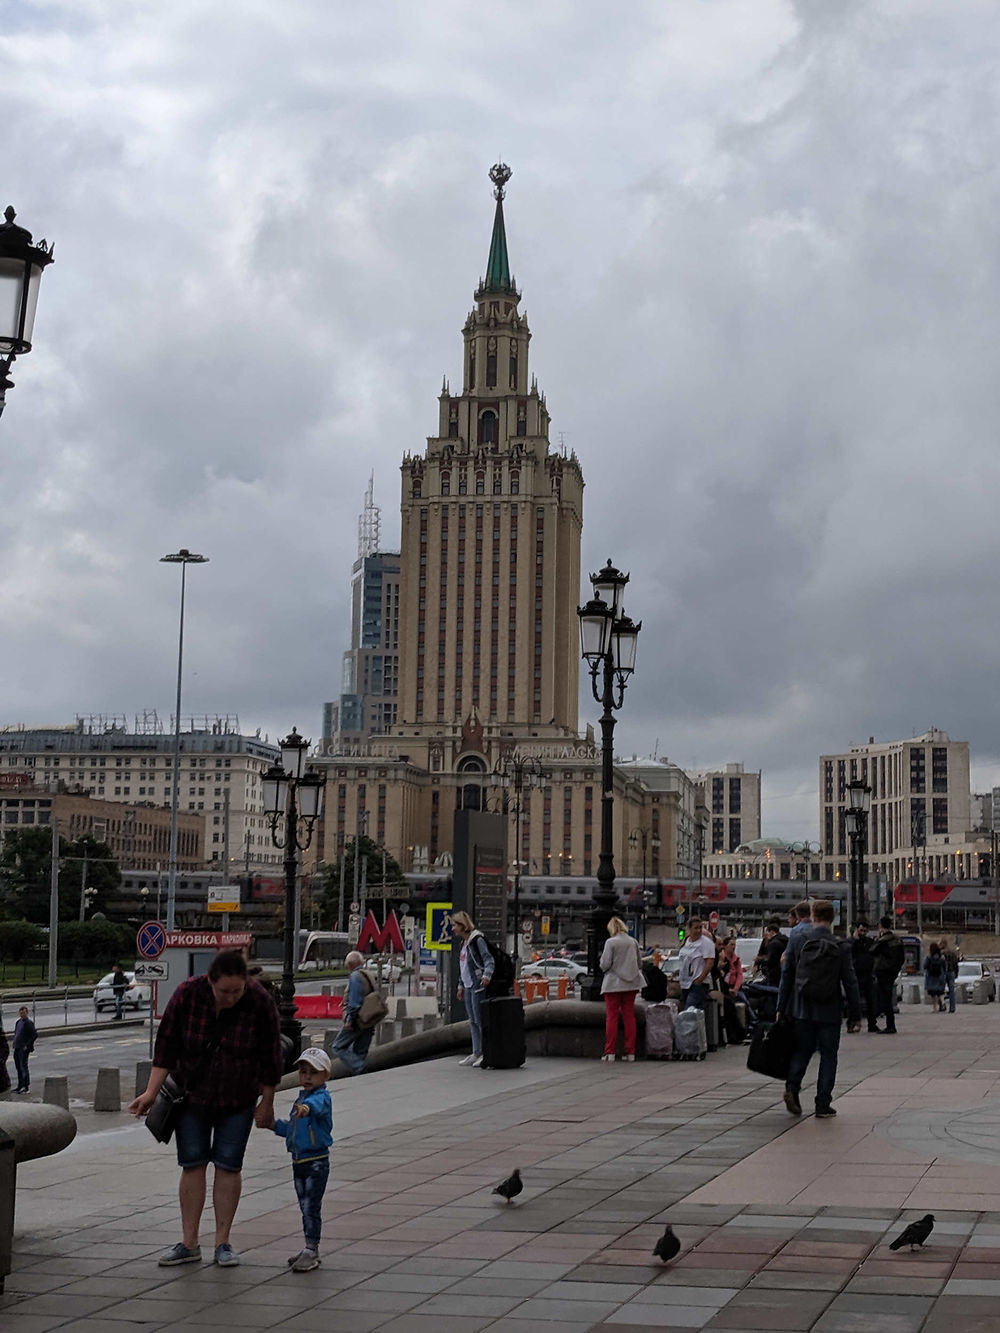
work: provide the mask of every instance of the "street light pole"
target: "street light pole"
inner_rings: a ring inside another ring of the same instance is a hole
[[[847,784],[848,807],[846,821],[851,850],[849,862],[850,870],[850,900],[848,930],[852,930],[861,916],[862,888],[872,790],[867,783],[859,779],[855,779]]]
[[[591,915],[588,949],[588,979],[583,988],[584,999],[598,999],[600,995],[599,959],[602,937],[617,907],[613,853],[614,764],[613,743],[616,710],[621,708],[629,677],[634,671],[638,636],[642,623],[636,624],[622,610],[622,596],[630,576],[616,569],[609,559],[603,570],[590,576],[595,596],[579,610],[582,656],[589,666],[594,700],[601,705],[602,763],[601,841],[597,876],[598,886]]]
[[[295,1015],[296,919],[298,853],[309,848],[315,825],[321,813],[325,776],[305,767],[309,744],[294,729],[280,744],[281,763],[268,768],[262,779],[264,811],[269,820],[273,846],[283,851],[285,913],[283,963],[279,1008],[286,1069],[291,1068],[301,1049],[301,1024]]]
[[[503,790],[503,814],[512,813],[515,821],[515,843],[513,921],[514,958],[519,959],[521,852],[521,824],[526,795],[532,788],[540,788],[545,783],[545,774],[539,761],[534,755],[523,755],[516,750],[500,757],[494,768],[494,777]],[[508,798],[508,791],[513,791],[513,799]]]
[[[168,871],[167,915],[166,928],[171,931],[176,927],[176,888],[178,865],[178,828],[180,765],[181,707],[186,569],[188,564],[208,563],[208,558],[181,548],[178,552],[161,557],[161,563],[179,563],[181,567],[181,583],[176,694],[172,792]]]
[[[53,248],[44,239],[34,246],[30,231],[15,224],[16,211],[8,205],[0,229],[0,416],[4,411],[6,390],[14,385],[9,376],[16,356],[26,354],[30,349],[41,274],[43,269],[53,261]]]

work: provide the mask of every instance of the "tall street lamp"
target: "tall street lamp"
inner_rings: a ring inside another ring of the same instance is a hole
[[[34,246],[31,233],[14,222],[15,210],[8,205],[4,215],[5,221],[0,226],[0,416],[4,410],[6,390],[14,386],[9,376],[15,357],[30,352],[35,314],[42,270],[53,261],[53,248],[44,239]]]
[[[616,569],[609,560],[599,573],[590,575],[595,596],[584,606],[579,608],[582,656],[589,666],[594,700],[601,705],[602,763],[601,841],[597,876],[598,886],[591,915],[588,945],[588,979],[584,988],[584,999],[598,999],[600,995],[599,959],[602,938],[617,907],[613,853],[613,815],[614,793],[613,737],[616,720],[614,711],[621,708],[628,679],[634,670],[640,621],[637,625],[623,612],[622,599],[629,576]]]
[[[503,813],[513,815],[515,823],[514,899],[513,904],[513,934],[515,958],[519,957],[520,902],[521,850],[522,819],[528,794],[532,789],[541,788],[546,780],[540,761],[534,755],[522,755],[517,750],[500,756],[494,767],[494,781],[503,790]]]
[[[872,788],[861,779],[855,779],[847,784],[848,807],[845,818],[850,845],[850,912],[849,929],[853,929],[861,915],[865,855],[867,850],[868,820],[871,807]]]
[[[310,846],[316,822],[321,815],[325,777],[315,770],[306,767],[306,758],[310,743],[302,738],[293,727],[292,733],[280,742],[281,762],[269,768],[262,776],[264,813],[269,820],[273,845],[284,852],[285,906],[283,966],[279,1007],[286,1068],[291,1068],[301,1049],[301,1024],[295,1016],[296,906],[297,854]]]
[[[176,563],[181,565],[181,584],[176,695],[171,814],[169,846],[167,911],[166,929],[175,930],[176,918],[176,886],[178,866],[178,824],[180,768],[181,705],[186,568],[188,564],[208,563],[208,558],[181,548],[178,552],[162,557],[160,563]]]

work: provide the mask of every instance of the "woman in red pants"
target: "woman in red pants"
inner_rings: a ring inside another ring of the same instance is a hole
[[[634,1005],[636,996],[644,983],[641,967],[641,955],[637,941],[628,934],[625,922],[614,916],[607,926],[609,938],[604,947],[599,965],[604,973],[602,989],[606,1010],[606,1035],[603,1061],[611,1062],[615,1061],[619,1017],[624,1025],[625,1049],[625,1060],[631,1062],[635,1060],[636,1028]]]

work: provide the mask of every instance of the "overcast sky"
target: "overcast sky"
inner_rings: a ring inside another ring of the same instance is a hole
[[[17,364],[0,429],[0,722],[70,722],[79,713],[173,713],[179,571],[157,559],[183,545],[212,559],[189,572],[184,713],[238,713],[244,729],[319,735],[322,702],[338,694],[358,515],[372,470],[386,547],[398,542],[399,462],[434,430],[442,372],[461,385],[461,330],[487,255],[493,207],[487,169],[501,155],[513,168],[506,209],[510,255],[533,333],[532,361],[558,433],[580,458],[585,478],[584,569],[613,560],[633,574],[626,609],[643,622],[638,668],[618,724],[619,752],[667,755],[689,769],[738,760],[764,773],[765,832],[816,838],[817,756],[869,738],[900,739],[935,725],[972,744],[975,786],[1000,782],[998,538],[1000,385],[1000,8],[990,0],[637,0],[624,7],[590,0],[289,1],[224,5],[184,0],[0,0],[1,205],[57,250],[42,285],[33,352]],[[587,689],[580,726],[597,717]]]

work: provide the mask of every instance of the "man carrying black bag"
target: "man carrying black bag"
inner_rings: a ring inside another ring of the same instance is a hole
[[[842,996],[846,998],[848,1013],[848,1032],[860,1031],[860,997],[852,960],[850,943],[837,941],[832,934],[834,907],[828,900],[818,899],[812,903],[812,925],[790,938],[783,965],[777,1005],[779,1019],[787,1015],[795,1019],[795,1046],[786,1080],[785,1105],[792,1115],[801,1115],[799,1095],[805,1071],[812,1056],[818,1049],[820,1057],[815,1106],[816,1118],[831,1118],[837,1113],[831,1104],[836,1076],[842,1017]]]

